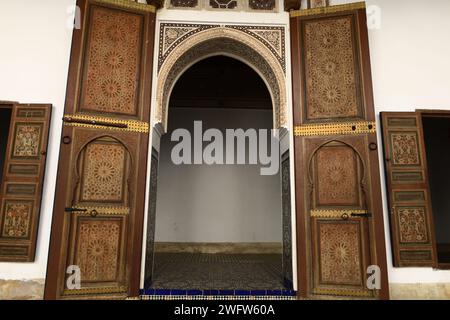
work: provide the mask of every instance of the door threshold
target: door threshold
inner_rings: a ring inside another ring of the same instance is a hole
[[[163,297],[160,299],[173,300],[180,300],[184,299],[195,300],[201,299],[222,300],[232,299],[241,300],[248,300],[269,299],[271,296],[275,300],[279,299],[284,300],[295,300],[297,296],[297,292],[294,290],[220,290],[188,290],[166,289],[149,289],[145,290],[141,290],[141,297],[152,298],[146,300],[158,300],[151,297]]]

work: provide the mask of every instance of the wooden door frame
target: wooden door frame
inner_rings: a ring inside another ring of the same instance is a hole
[[[434,253],[435,255],[434,268],[438,270],[450,270],[450,263],[439,263],[439,262],[436,233],[435,229],[435,221],[433,211],[432,195],[430,185],[429,169],[428,171],[429,166],[427,158],[427,150],[425,138],[425,133],[423,123],[423,118],[450,118],[450,110],[429,109],[416,109],[415,113],[416,112],[419,116],[421,120],[420,127],[421,134],[423,139],[422,143],[424,156],[426,160],[427,181],[429,193],[430,201],[430,209],[431,213],[430,218],[430,232],[433,239],[432,241]]]

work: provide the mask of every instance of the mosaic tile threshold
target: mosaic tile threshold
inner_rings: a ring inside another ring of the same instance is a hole
[[[141,290],[141,296],[152,296],[191,297],[218,297],[219,299],[225,297],[295,297],[297,294],[297,292],[293,290],[191,290],[169,289],[150,289],[146,290]]]
[[[169,301],[184,300],[218,300],[235,301],[233,300],[242,301],[251,301],[258,300],[262,301],[271,300],[285,300],[292,301],[297,300],[297,296],[239,296],[186,296],[178,296],[156,295],[142,295],[138,298],[131,298],[127,300],[165,300]]]
[[[150,287],[140,293],[145,296],[181,296],[192,297],[197,296],[208,297],[244,297],[257,296],[292,297],[296,295],[295,291],[286,289],[283,284],[281,255],[273,254],[226,254],[156,253],[155,258],[155,264],[153,281]]]

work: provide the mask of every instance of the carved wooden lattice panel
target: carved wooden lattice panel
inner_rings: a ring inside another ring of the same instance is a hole
[[[391,236],[393,249],[394,265],[398,267],[415,266],[435,266],[437,262],[436,248],[432,234],[432,224],[433,220],[429,193],[428,176],[421,120],[420,115],[413,113],[382,113],[383,136],[385,148],[386,181],[390,207]]]
[[[119,261],[121,255],[122,219],[116,219],[103,220],[99,219],[79,219],[77,224],[78,230],[78,236],[75,247],[76,249],[75,264],[79,266],[84,282],[105,282],[116,281],[119,274],[119,267],[121,267]]]
[[[50,299],[81,297],[120,298],[139,295],[142,240],[145,201],[144,192],[146,184],[148,137],[151,97],[151,82],[156,8],[151,5],[129,1],[91,0],[77,0],[83,27],[74,30],[58,175],[47,272],[45,298]],[[79,266],[81,273],[81,288],[71,287],[67,283],[71,266]]]
[[[361,245],[361,235],[360,224],[356,222],[349,223],[345,222],[332,222],[324,220],[322,221],[316,221],[317,233],[318,238],[316,242],[320,247],[320,251],[318,259],[320,274],[320,284],[343,285],[355,286],[359,288],[363,286],[364,278],[363,276],[365,263],[361,260],[363,256]]]
[[[35,257],[37,233],[41,203],[41,198],[45,167],[47,142],[48,138],[51,110],[51,105],[11,105],[12,115],[10,126],[7,151],[0,194],[0,261],[32,262]]]
[[[81,174],[82,180],[81,201],[91,202],[102,201],[123,203],[124,197],[124,192],[126,180],[127,162],[127,152],[124,146],[110,141],[97,142],[89,144],[86,149],[83,161],[83,170]]]
[[[84,111],[104,112],[116,114],[137,115],[138,91],[140,85],[139,76],[141,60],[143,19],[142,15],[130,13],[103,7],[92,6],[89,18],[90,25],[85,60],[85,64],[82,82],[82,97],[79,110]]]
[[[335,17],[325,17],[317,19],[304,19],[301,24],[301,57],[303,61],[302,78],[302,89],[304,100],[303,117],[304,121],[324,121],[333,119],[338,120],[361,118],[365,117],[361,85],[361,70],[358,52],[359,45],[356,39],[356,16],[352,14]]]
[[[316,183],[316,207],[338,206],[342,205],[347,206],[353,206],[358,207],[360,204],[360,191],[358,178],[360,180],[359,167],[359,160],[356,153],[352,149],[347,146],[339,145],[331,145],[325,148],[318,150],[315,163]]]

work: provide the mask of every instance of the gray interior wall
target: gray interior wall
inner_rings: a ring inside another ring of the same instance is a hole
[[[430,177],[430,181],[431,195],[435,225],[436,239],[438,244],[450,244],[450,153],[450,118],[423,118],[428,165],[428,169]]]
[[[170,110],[169,119],[168,134],[163,136],[161,142],[156,215],[156,242],[282,242],[281,190],[280,175],[268,176],[260,176],[260,166],[252,165],[174,165],[170,158],[172,146],[176,144],[170,141],[172,130],[178,128],[185,128],[192,132],[194,120],[203,120],[203,130],[210,128],[225,129],[240,128],[244,129],[251,128],[272,129],[272,110],[267,110],[174,108]]]

